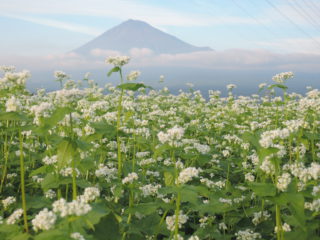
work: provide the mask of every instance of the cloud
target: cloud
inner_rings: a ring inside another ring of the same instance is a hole
[[[269,42],[257,42],[259,43],[256,43],[262,47],[264,47],[278,51],[285,52],[293,52],[293,51],[301,53],[314,54],[320,54],[320,37],[319,37],[311,39],[312,38],[292,38],[280,39],[275,42],[267,41]]]
[[[90,51],[90,55],[94,57],[98,57],[115,56],[120,55],[122,54],[118,51],[112,50],[108,50],[96,48]]]
[[[53,27],[70,31],[74,32],[81,33],[93,36],[96,36],[102,32],[104,31],[102,30],[87,26],[60,21],[55,20],[47,18],[38,17],[24,16],[12,14],[1,14],[0,12],[0,15],[10,18],[18,19],[21,20],[38,24],[46,26]]]
[[[144,20],[156,26],[204,26],[228,24],[258,24],[250,18],[230,16],[220,16],[209,14],[180,11],[172,8],[156,6],[126,0],[121,1],[117,0],[110,0],[106,1],[102,0],[90,0],[90,7],[87,0],[70,0],[66,1],[58,0],[54,1],[54,5],[51,0],[25,0],[2,0],[0,14],[8,14],[18,16],[27,15],[25,14],[44,15],[42,14],[51,15],[63,14],[102,17],[109,17],[122,20],[130,18]]]
[[[230,70],[273,70],[279,72],[285,71],[304,72],[309,72],[320,73],[320,54],[296,53],[289,53],[281,54],[263,50],[232,49],[223,51],[207,51],[179,54],[163,54],[159,55],[153,54],[150,49],[139,49],[135,48],[130,51],[130,55],[131,59],[129,67],[138,69],[148,67],[157,67],[162,68],[171,67],[182,67],[203,69]],[[89,59],[75,53],[62,54],[58,55],[49,55],[45,57],[35,57],[1,56],[0,61],[0,65],[15,65],[21,68],[25,68],[34,71],[55,70],[59,69],[64,70],[76,70],[105,69],[109,67],[105,64],[105,58],[109,56],[121,55],[121,53],[116,51],[103,50],[99,49],[94,49]]]
[[[219,51],[205,51],[181,54],[167,54],[144,56],[137,58],[133,58],[131,64],[136,67],[143,66],[165,66],[170,67],[174,66],[210,69],[233,70],[269,70],[271,69],[279,71],[302,71],[319,72],[320,66],[320,54],[291,53],[281,54],[263,50],[229,49],[231,50]]]

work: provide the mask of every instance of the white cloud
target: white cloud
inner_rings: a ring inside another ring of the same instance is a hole
[[[54,1],[46,0],[2,0],[1,5],[0,14],[22,15],[29,14],[49,14],[53,15],[58,14],[78,15],[104,17],[109,17],[124,20],[130,18],[144,20],[156,26],[205,26],[227,24],[256,24],[256,22],[249,18],[229,16],[212,16],[212,14],[204,14],[188,13],[163,7],[157,7],[132,1],[124,0],[121,1],[117,0],[91,0],[89,5],[87,0],[70,0],[66,1],[58,0]]]
[[[0,12],[0,15],[11,18],[17,19],[34,23],[47,26],[53,27],[70,31],[74,32],[81,33],[93,36],[100,34],[104,30],[97,29],[93,27],[85,26],[77,24],[73,24],[66,22],[54,20],[47,18],[37,17],[25,16],[10,14],[1,14]]]
[[[147,48],[131,48],[129,52],[132,57],[135,58],[148,57],[153,55],[153,51],[151,49]]]
[[[98,57],[115,56],[120,55],[122,54],[118,51],[112,50],[108,50],[96,48],[90,51],[90,55],[95,56],[93,57]]]
[[[277,51],[286,52],[296,52],[310,54],[320,54],[320,37],[319,37],[311,39],[312,38],[292,38],[280,39],[276,41],[260,42],[257,43],[258,46],[259,44],[262,48],[263,47]]]
[[[155,55],[147,49],[133,49],[129,66],[137,69],[147,67],[158,67],[162,68],[171,67],[184,67],[223,70],[274,70],[278,72],[286,71],[303,72],[320,72],[320,54],[293,53],[281,54],[263,50],[232,49],[224,51],[208,51],[179,54],[167,54]],[[66,71],[71,70],[107,69],[108,67],[105,63],[105,58],[109,56],[103,54],[118,55],[122,53],[95,49],[96,56],[89,59],[74,53],[55,55],[51,55],[44,57],[35,57],[1,56],[0,61],[1,65],[15,65],[20,68],[25,68],[34,71],[52,70],[61,69]]]

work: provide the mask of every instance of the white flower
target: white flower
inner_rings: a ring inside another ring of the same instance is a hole
[[[176,215],[172,215],[174,216],[167,216],[166,219],[167,229],[174,232],[175,228]],[[183,224],[187,222],[188,218],[188,216],[183,214],[183,213],[181,210],[178,217],[178,228],[181,228]]]
[[[56,196],[56,194],[54,190],[50,189],[45,192],[45,197],[50,199],[54,199]]]
[[[20,219],[23,213],[23,209],[20,208],[20,209],[15,210],[7,219],[6,221],[8,225],[14,224]]]
[[[259,85],[260,90],[261,89],[265,87],[266,86],[268,85],[266,83],[262,83],[260,84]]]
[[[154,196],[157,195],[159,187],[160,189],[161,187],[161,185],[160,184],[152,185],[154,184],[149,184],[144,186],[143,186],[139,188],[141,190],[144,197],[150,196]]]
[[[286,191],[287,188],[291,181],[291,177],[289,173],[283,173],[278,179],[276,187],[280,190],[282,191]]]
[[[126,177],[122,180],[122,184],[126,184],[129,183],[129,184],[133,183],[133,181],[138,179],[138,175],[134,172],[130,173],[129,173],[127,177]]]
[[[78,232],[73,232],[75,233],[71,233],[70,236],[72,239],[79,240],[85,240],[85,238]]]
[[[107,64],[111,64],[115,66],[116,67],[122,67],[124,65],[129,63],[130,57],[126,56],[116,56],[112,57],[108,57],[105,61]]]
[[[5,65],[1,65],[0,68],[1,71],[6,72],[14,72],[16,68],[14,67],[16,66]]]
[[[82,196],[79,196],[77,200],[73,200],[73,201],[68,203],[65,199],[62,198],[56,201],[52,204],[53,210],[53,212],[58,213],[59,213],[60,216],[63,217],[70,215],[74,215],[79,216],[87,214],[92,209],[90,205],[84,201]]]
[[[201,239],[197,236],[196,235],[192,236],[189,238],[187,239],[190,240],[199,240]]]
[[[259,211],[261,212],[256,212],[254,213],[254,217],[252,221],[253,224],[256,225],[257,225],[263,221],[269,219],[271,215],[267,212],[269,211]]]
[[[260,167],[260,169],[266,173],[267,174],[273,174],[275,172],[275,168],[274,166],[268,158],[266,158],[262,163]]]
[[[159,140],[162,144],[167,143],[168,143],[173,146],[175,146],[178,144],[174,141],[179,140],[183,137],[184,133],[184,128],[178,127],[179,126],[175,126],[172,128],[167,130],[167,133],[162,132],[162,131],[157,134]]]
[[[210,152],[210,146],[202,144],[196,143],[194,143],[194,146],[200,153],[205,154],[209,152]]]
[[[184,169],[180,172],[177,180],[177,184],[183,184],[187,183],[187,182],[192,180],[193,177],[198,177],[200,171],[196,168],[194,167],[191,167]]]
[[[223,222],[221,223],[219,223],[218,228],[221,230],[227,230],[227,227],[225,223]]]
[[[38,213],[32,221],[32,223],[34,231],[43,230],[48,230],[53,228],[56,221],[57,217],[52,211],[48,211],[48,209],[46,208],[44,209]]]
[[[289,226],[287,223],[284,223],[282,226],[282,230],[285,232],[290,232],[291,230],[290,224]],[[276,234],[278,232],[278,228],[279,227],[275,226],[274,231]]]
[[[56,163],[57,163],[58,160],[57,155],[55,155],[50,157],[48,156],[47,156],[42,160],[45,165],[52,165]]]
[[[88,202],[93,201],[98,197],[100,196],[100,190],[96,187],[88,187],[86,188],[85,189],[84,194],[81,196],[83,201]]]
[[[304,209],[309,209],[311,211],[319,212],[320,210],[320,198],[319,198],[315,200],[314,199],[312,203],[308,202],[306,202],[304,206],[306,208]]]
[[[137,79],[141,74],[141,72],[139,71],[131,71],[127,76],[127,80],[129,81],[133,81]]]
[[[19,110],[22,106],[19,100],[20,99],[18,99],[14,96],[11,97],[11,98],[7,100],[5,105],[6,107],[6,112],[15,112]]]
[[[249,181],[250,182],[254,182],[255,178],[255,177],[252,173],[248,173],[246,174],[245,175],[245,180]]]
[[[16,198],[12,196],[11,196],[7,197],[8,198],[2,200],[2,202],[4,209],[6,209],[12,204],[16,202]]]
[[[235,84],[229,84],[225,87],[229,90],[231,90],[237,87],[236,86]]]
[[[284,73],[280,73],[272,77],[272,80],[280,84],[282,84],[288,79],[293,78],[294,74],[291,72],[282,72]]]
[[[95,171],[95,175],[98,177],[106,177],[106,181],[109,182],[111,181],[109,180],[115,179],[117,176],[117,169],[115,168],[109,168],[109,167],[102,164],[100,164],[98,169]]]
[[[58,79],[66,79],[70,77],[65,73],[66,72],[61,71],[55,71],[54,73],[54,77]]]
[[[73,169],[71,167],[67,167],[65,168],[64,168],[60,170],[60,174],[65,177],[72,176],[73,172]],[[74,169],[77,177],[80,175],[80,171],[76,168]]]
[[[249,229],[245,229],[247,230],[241,231],[241,230],[236,233],[235,235],[237,240],[251,240],[260,239],[261,237],[262,236],[258,233],[256,233]]]

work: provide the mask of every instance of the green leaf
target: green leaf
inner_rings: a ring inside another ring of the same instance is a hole
[[[174,175],[170,172],[164,172],[164,178],[166,187],[167,186],[172,186],[174,183]]]
[[[58,161],[58,166],[60,169],[68,164],[68,162],[70,162],[74,156],[74,155],[76,152],[76,147],[74,143],[70,140],[69,139],[65,139],[59,144],[58,149],[58,155],[57,153]]]
[[[183,202],[187,202],[191,203],[195,205],[197,205],[199,204],[198,193],[193,189],[188,186],[183,186],[180,193],[181,193],[181,201]]]
[[[152,88],[141,83],[123,83],[125,84],[121,84],[116,87],[124,90],[126,90],[136,91],[140,88]]]
[[[65,240],[70,238],[68,233],[65,231],[58,229],[54,229],[52,230],[48,230],[43,232],[36,236],[35,236],[34,240]]]
[[[242,139],[248,142],[257,148],[257,149],[261,147],[259,143],[259,138],[255,135],[250,132],[246,132],[242,135]]]
[[[282,84],[272,84],[274,85],[270,85],[268,88],[269,90],[274,88],[277,87],[285,90],[289,88],[288,87]]]
[[[59,187],[59,183],[61,182],[58,181],[58,177],[51,173],[50,173],[46,175],[44,179],[41,183],[41,185],[42,189],[47,190],[51,188],[55,188]]]
[[[257,196],[263,196],[261,197],[271,196],[275,196],[276,194],[276,188],[273,184],[269,183],[251,183],[249,186]]]
[[[109,214],[110,212],[104,205],[100,204],[93,203],[92,205],[91,203],[92,210],[85,216],[87,222],[88,220],[90,224],[94,225],[99,223],[101,218]]]
[[[110,77],[113,72],[119,72],[121,70],[120,67],[115,67],[111,69],[107,74],[108,77]]]
[[[57,125],[57,123],[65,118],[66,114],[67,114],[71,112],[71,109],[66,107],[61,107],[56,109],[55,109],[51,116],[47,118],[43,118],[41,121],[41,129],[44,130],[48,130]]]
[[[156,211],[160,206],[159,207],[159,202],[147,202],[149,203],[145,203],[137,204],[128,211],[133,213],[138,212],[144,215],[148,215],[152,213],[156,212]]]
[[[100,222],[98,224],[94,225],[95,231],[93,232],[93,236],[95,240],[110,240],[121,239],[121,236],[119,230],[119,225],[117,220],[113,214],[109,214],[108,216],[101,218]]]
[[[28,119],[28,117],[24,114],[23,114],[16,112],[4,112],[0,113],[0,120],[11,121],[27,121]]]
[[[96,123],[92,123],[91,126],[92,127],[95,129],[95,132],[103,135],[107,135],[107,136],[109,139],[115,136],[116,134],[116,127],[105,122],[94,122]]]
[[[44,165],[46,166],[42,166],[36,169],[29,174],[30,177],[40,174],[46,173],[46,171],[48,167],[49,166]]]
[[[30,235],[26,233],[22,233],[22,234],[17,235],[10,239],[13,240],[26,240],[30,239],[31,236]]]
[[[301,225],[301,227],[303,227],[305,226],[305,222],[304,203],[304,196],[300,193],[292,194],[294,193],[288,193],[287,195],[289,206],[289,208],[291,212],[296,219]]]

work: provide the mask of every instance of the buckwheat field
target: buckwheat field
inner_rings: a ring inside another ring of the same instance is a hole
[[[61,85],[61,90],[46,92],[43,88],[32,94],[25,89],[25,82],[30,76],[28,71],[18,72],[12,67],[3,66],[0,84],[0,240],[119,240],[154,240],[158,239],[177,240],[239,240],[271,239],[284,240],[318,240],[320,236],[320,91],[311,88],[303,95],[292,93],[285,85],[293,76],[292,72],[281,73],[273,77],[274,85],[260,84],[258,94],[245,97],[233,95],[234,85],[228,85],[228,97],[221,97],[220,92],[209,90],[209,98],[204,98],[199,91],[192,90],[175,95],[171,94],[167,88],[156,90],[137,81],[140,72],[134,71],[126,75],[124,65],[129,62],[129,57],[110,57],[106,61],[110,70],[108,75],[119,75],[119,85],[100,87],[87,75],[81,83],[69,79],[68,75],[60,71],[55,72],[56,79]]]

